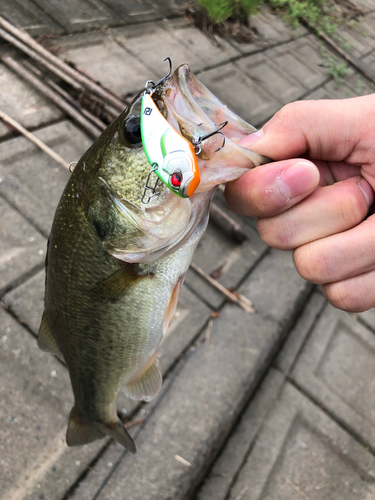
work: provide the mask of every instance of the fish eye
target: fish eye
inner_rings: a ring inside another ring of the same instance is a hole
[[[135,145],[141,143],[142,139],[141,136],[140,117],[138,116],[132,115],[126,122],[124,128],[124,133],[125,137],[129,143]]]

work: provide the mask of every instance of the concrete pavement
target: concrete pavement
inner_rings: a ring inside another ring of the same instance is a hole
[[[28,142],[0,125],[0,369],[0,500],[189,499],[206,500],[374,499],[375,447],[374,348],[375,317],[373,311],[353,316],[334,310],[316,289],[296,274],[290,253],[271,250],[258,237],[254,220],[231,214],[242,226],[248,238],[240,245],[230,239],[212,222],[194,255],[194,262],[208,273],[215,272],[222,284],[236,289],[253,301],[257,313],[251,316],[232,304],[193,271],[189,269],[176,314],[161,350],[161,367],[165,378],[162,393],[153,403],[136,405],[121,394],[118,405],[124,419],[141,418],[144,424],[131,428],[139,451],[131,456],[118,445],[104,440],[79,448],[67,448],[64,438],[72,397],[67,371],[59,361],[38,349],[35,340],[43,306],[43,263],[52,215],[69,173]],[[132,95],[148,81],[166,73],[161,58],[171,56],[174,66],[187,61],[198,76],[225,104],[254,125],[259,127],[286,103],[297,99],[342,98],[374,92],[374,85],[349,68],[338,86],[329,72],[341,60],[303,27],[298,30],[298,38],[265,6],[251,22],[257,27],[262,44],[241,44],[223,41],[220,49],[180,15],[179,3],[169,0],[118,3],[110,0],[76,0],[69,2],[38,0],[3,0],[0,11],[35,36],[52,34],[51,45],[86,71],[122,95]],[[53,104],[0,64],[0,108],[29,128],[69,162],[76,161],[92,141]],[[349,51],[375,68],[375,9],[371,1],[362,0],[363,15],[355,26],[340,29],[340,33],[349,43]],[[223,195],[219,192],[215,201],[227,211]],[[9,50],[2,42],[0,50]]]

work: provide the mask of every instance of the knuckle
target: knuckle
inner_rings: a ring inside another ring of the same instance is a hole
[[[306,105],[304,102],[300,101],[294,101],[296,102],[289,103],[285,105],[279,110],[277,112],[274,116],[274,118],[278,119],[283,125],[286,121],[288,123],[293,121],[295,116],[299,114],[300,109]]]
[[[363,292],[363,291],[356,286],[353,286],[354,280],[348,280],[334,283],[330,283],[322,286],[322,290],[325,296],[332,305],[338,309],[350,312],[363,312],[369,308],[368,299]]]
[[[319,284],[328,282],[330,273],[331,265],[327,259],[324,251],[322,251],[319,240],[311,243],[308,243],[297,248],[294,252],[294,262],[298,273],[305,279],[313,283]]]
[[[347,196],[340,199],[339,204],[339,208],[340,214],[344,223],[345,228],[350,228],[354,226],[363,220],[367,213],[367,207],[363,195],[358,190],[350,196]]]
[[[265,218],[258,219],[257,224],[257,229],[262,240],[269,245],[280,250],[291,250],[295,248],[296,235],[299,233],[299,225],[297,220],[289,220],[281,215],[265,219]]]

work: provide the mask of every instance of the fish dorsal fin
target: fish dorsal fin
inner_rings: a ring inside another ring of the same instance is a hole
[[[41,350],[51,353],[58,357],[61,360],[65,362],[63,355],[60,350],[50,328],[47,320],[45,312],[43,312],[41,323],[38,333],[38,345]]]
[[[106,302],[112,303],[116,303],[129,289],[131,287],[143,279],[148,278],[149,274],[143,274],[139,273],[139,266],[136,264],[128,264],[126,265],[109,276],[95,286],[92,291],[95,296],[100,298]]]
[[[151,359],[147,365],[138,376],[125,386],[125,393],[130,399],[149,401],[155,398],[160,391],[162,384],[162,376],[158,366],[158,358],[156,353]]]

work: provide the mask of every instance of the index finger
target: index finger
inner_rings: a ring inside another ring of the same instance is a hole
[[[241,145],[250,148],[259,154],[267,156],[275,160],[280,160],[308,155],[312,160],[339,161],[345,160],[352,164],[369,164],[374,162],[374,140],[375,134],[374,115],[375,95],[337,100],[299,101],[286,105],[271,118],[262,129],[263,135],[258,133],[254,134],[257,140],[254,144],[253,134],[241,140]]]

